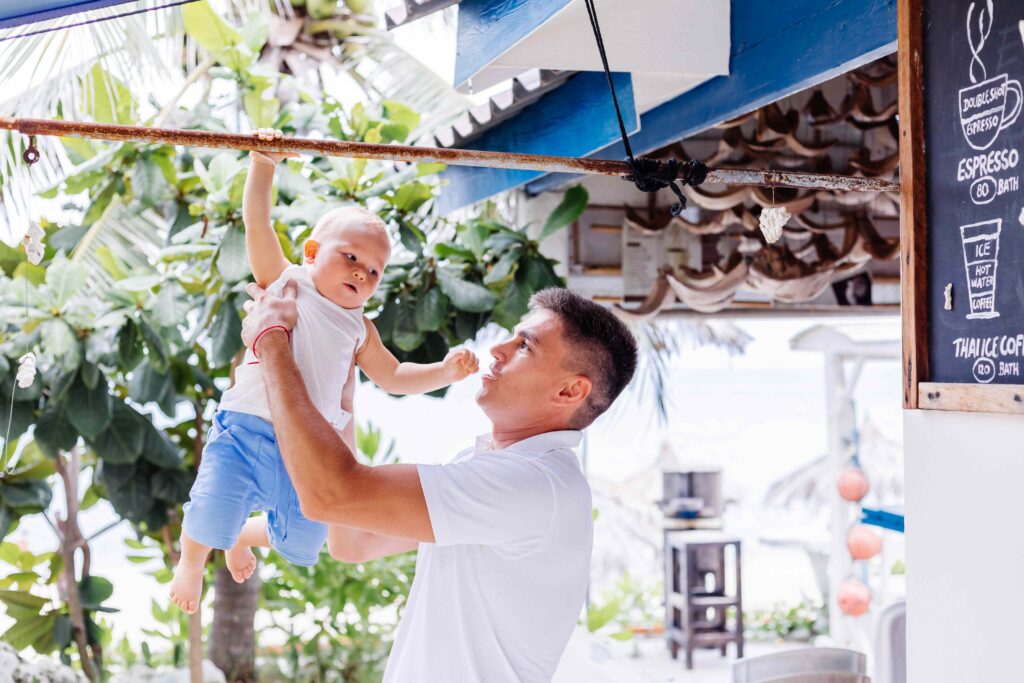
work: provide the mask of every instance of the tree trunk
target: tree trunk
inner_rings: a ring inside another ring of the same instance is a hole
[[[91,681],[97,681],[101,675],[92,664],[96,653],[88,646],[84,612],[81,605],[75,561],[76,551],[81,548],[83,556],[82,580],[89,576],[90,568],[90,556],[88,547],[78,524],[79,501],[78,496],[78,480],[81,469],[80,455],[76,446],[68,454],[67,458],[62,454],[57,456],[56,469],[62,480],[65,496],[66,514],[63,520],[58,519],[57,524],[60,535],[60,551],[64,563],[61,580],[61,586],[67,605],[72,628],[72,637],[78,649],[83,673]]]
[[[256,681],[255,660],[255,640],[254,621],[258,600],[260,581],[257,573],[242,584],[235,583],[226,567],[218,567],[215,574],[213,611],[214,615],[209,654],[213,663],[225,673],[228,683],[252,683]]]

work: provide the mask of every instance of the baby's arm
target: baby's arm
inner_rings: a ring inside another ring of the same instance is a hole
[[[247,252],[253,276],[259,286],[265,288],[277,279],[289,263],[285,257],[270,218],[273,177],[277,161],[295,154],[252,152],[250,167],[246,181],[243,198],[243,220],[245,227]],[[255,134],[263,140],[273,139],[281,134],[260,128]]]
[[[445,387],[478,371],[479,365],[476,356],[466,349],[451,350],[443,361],[430,364],[400,363],[383,344],[379,334],[372,322],[365,318],[368,338],[363,348],[356,354],[356,361],[365,374],[380,388],[392,394],[414,394],[425,393]]]

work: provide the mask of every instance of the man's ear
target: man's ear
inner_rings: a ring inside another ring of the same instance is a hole
[[[310,239],[305,242],[304,249],[304,254],[306,262],[311,263],[314,261],[319,247],[319,243],[316,240]]]
[[[587,400],[593,388],[591,380],[585,376],[581,375],[576,375],[567,379],[559,391],[556,397],[556,403],[560,405],[577,407]]]

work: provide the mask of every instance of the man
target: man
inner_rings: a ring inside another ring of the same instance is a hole
[[[359,464],[328,422],[313,408],[291,353],[287,332],[295,323],[294,292],[273,298],[252,284],[242,336],[262,361],[278,445],[306,517],[349,529],[340,539],[336,533],[330,552],[341,560],[362,561],[419,548],[416,575],[385,674],[386,683],[488,683],[549,681],[572,632],[585,597],[592,543],[592,505],[590,491],[574,453],[583,429],[607,409],[632,378],[638,358],[635,338],[608,310],[565,289],[547,289],[532,297],[530,311],[507,341],[490,349],[494,360],[475,399],[492,423],[492,431],[446,465],[397,464],[374,467]]]

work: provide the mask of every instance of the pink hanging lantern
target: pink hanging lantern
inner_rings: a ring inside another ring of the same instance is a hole
[[[851,502],[859,502],[867,493],[869,489],[869,483],[861,468],[850,466],[843,469],[839,476],[838,485],[838,489],[842,498]]]
[[[882,539],[880,535],[872,529],[865,525],[857,525],[850,530],[847,541],[849,551],[854,560],[868,560],[874,557],[880,553],[882,548]]]
[[[851,616],[858,617],[866,613],[869,607],[871,599],[870,591],[866,585],[857,580],[847,580],[839,589],[837,596],[837,602],[840,609],[843,613]]]

